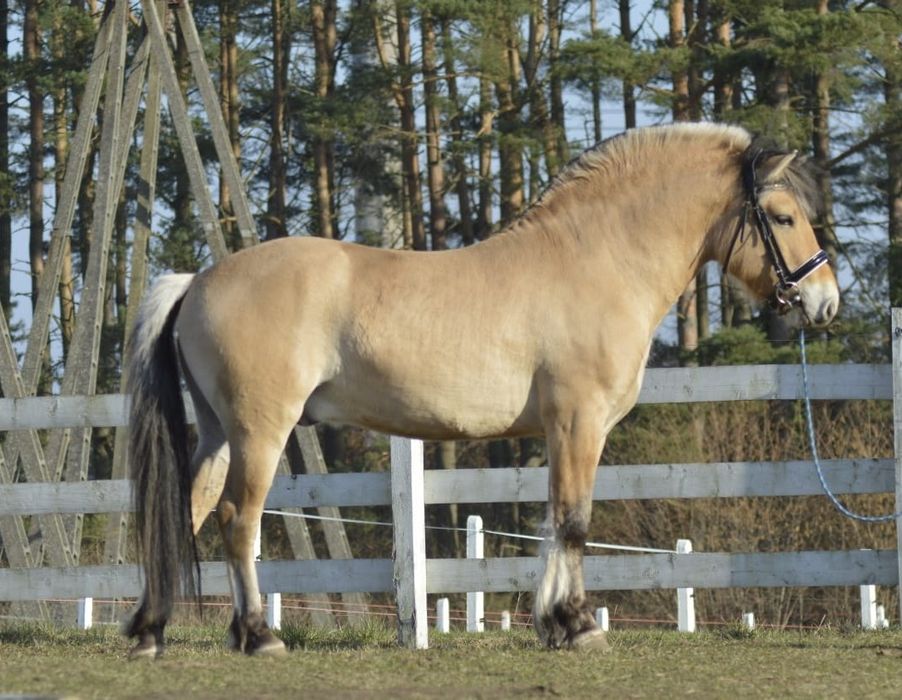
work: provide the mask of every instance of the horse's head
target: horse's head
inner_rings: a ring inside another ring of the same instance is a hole
[[[742,168],[742,200],[736,208],[737,212],[723,263],[726,270],[746,284],[758,297],[769,298],[782,312],[798,306],[808,324],[827,325],[838,311],[839,291],[836,278],[816,238],[811,222],[818,212],[818,189],[808,164],[795,153],[761,149],[754,142],[744,154]]]

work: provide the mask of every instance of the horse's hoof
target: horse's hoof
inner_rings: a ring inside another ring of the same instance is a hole
[[[154,641],[149,642],[140,642],[129,651],[128,658],[130,661],[141,660],[154,660],[160,657],[163,653],[163,646],[158,644]]]
[[[274,636],[256,646],[250,653],[251,656],[262,656],[274,658],[282,658],[288,656],[288,651],[283,641]]]
[[[571,644],[573,650],[604,654],[610,653],[612,649],[606,638],[606,633],[600,629],[591,629],[575,636]]]

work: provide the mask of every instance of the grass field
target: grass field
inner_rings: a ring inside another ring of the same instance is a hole
[[[745,632],[735,629],[684,635],[668,631],[623,631],[610,633],[613,652],[605,656],[570,652],[549,652],[539,647],[531,631],[522,630],[506,633],[431,635],[431,650],[416,652],[396,648],[393,630],[380,626],[326,633],[299,627],[284,629],[282,635],[293,651],[284,659],[251,659],[225,650],[222,627],[173,627],[165,657],[155,662],[127,662],[127,645],[114,628],[105,627],[85,632],[39,625],[0,622],[0,697],[12,695],[90,698],[358,698],[396,698],[617,697],[777,697],[902,698],[902,631],[860,632]]]

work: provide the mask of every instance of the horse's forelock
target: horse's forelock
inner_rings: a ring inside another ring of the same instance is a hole
[[[793,190],[809,220],[813,221],[821,217],[824,210],[823,194],[817,180],[818,167],[808,156],[798,155],[790,163],[782,175],[782,182]],[[757,163],[757,179],[759,183],[767,178],[767,165],[792,152],[778,147],[771,139],[764,137],[756,137],[742,155],[742,173],[745,180],[744,185],[747,190],[751,186],[750,177],[753,169]]]

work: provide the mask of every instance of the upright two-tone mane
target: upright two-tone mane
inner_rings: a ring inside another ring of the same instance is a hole
[[[264,501],[288,434],[299,421],[344,423],[396,434],[439,440],[534,435],[545,436],[550,470],[545,572],[535,596],[535,626],[548,647],[605,647],[585,598],[582,564],[596,470],[608,430],[635,404],[653,331],[702,264],[717,259],[759,296],[778,298],[814,324],[828,323],[837,310],[838,291],[832,271],[822,261],[810,221],[815,201],[804,167],[794,153],[761,150],[745,130],[727,126],[683,125],[637,130],[599,145],[571,163],[537,203],[500,234],[466,249],[431,253],[383,250],[307,237],[282,239],[239,252],[202,273],[166,278],[152,289],[142,305],[129,359],[132,400],[130,460],[134,480],[156,487],[136,490],[139,529],[145,541],[170,544],[142,548],[148,587],[127,631],[138,640],[134,656],[159,655],[173,599],[192,567],[191,537],[213,509],[223,535],[234,601],[233,646],[250,654],[285,652],[263,619],[252,548]],[[180,366],[197,414],[199,442],[192,459],[178,425],[180,394],[174,366]]]

